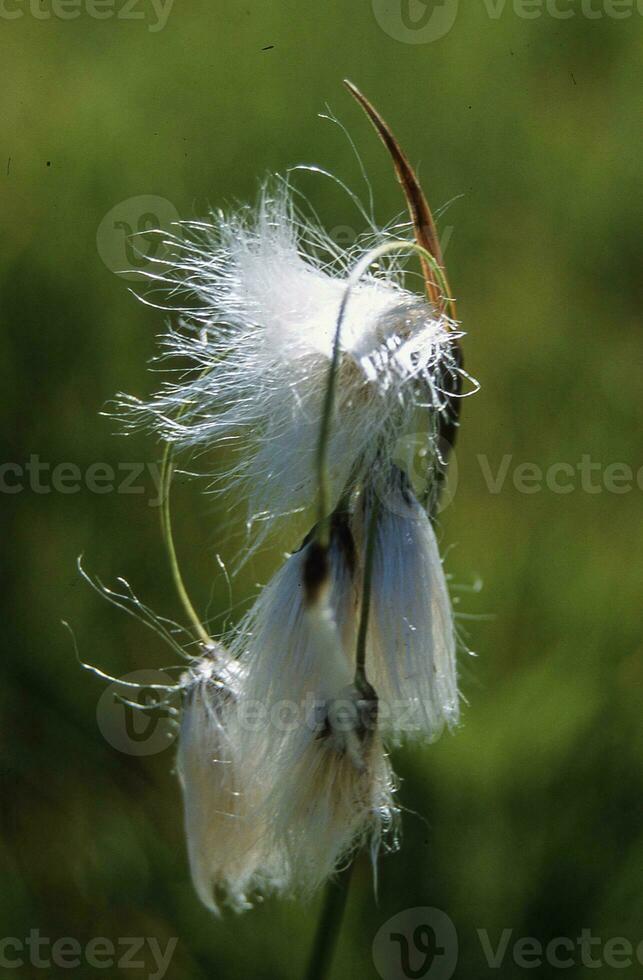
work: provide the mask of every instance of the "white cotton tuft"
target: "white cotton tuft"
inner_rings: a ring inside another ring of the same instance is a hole
[[[368,843],[374,860],[381,844],[389,842],[396,822],[393,775],[377,727],[377,696],[366,697],[355,690],[356,598],[353,580],[355,555],[347,515],[334,516],[328,554],[313,539],[294,554],[266,587],[241,628],[237,642],[247,674],[245,686],[246,705],[260,707],[262,722],[258,727],[240,726],[243,756],[270,787],[260,804],[261,822],[269,827],[275,853],[283,853],[288,871],[287,891],[296,894],[309,894],[338,869],[355,848]]]
[[[214,653],[196,662],[183,682],[184,702],[177,762],[177,769],[183,792],[188,853],[194,887],[201,901],[214,913],[219,914],[221,904],[240,912],[251,907],[253,896],[276,890],[283,885],[284,870],[275,850],[269,847],[267,829],[257,821],[256,806],[262,790],[262,783],[248,779],[249,772],[240,755],[240,743],[235,733],[237,704],[242,694],[243,670],[218,649]]]
[[[198,451],[225,444],[231,459],[228,471],[219,475],[226,487],[237,485],[248,501],[250,519],[278,517],[306,508],[316,499],[317,481],[314,461],[338,315],[351,268],[388,235],[374,235],[367,245],[343,253],[322,231],[297,215],[287,188],[265,189],[255,213],[248,209],[230,217],[217,213],[210,223],[186,224],[187,239],[174,239],[175,262],[162,263],[155,280],[175,296],[190,297],[189,306],[181,307],[182,323],[163,338],[164,355],[178,362],[178,380],[166,382],[148,403],[124,395],[116,405],[127,426],[150,428],[171,445]],[[397,440],[409,427],[417,407],[444,408],[442,387],[449,372],[456,373],[453,323],[403,286],[394,259],[383,260],[351,289],[341,332],[341,357],[328,456],[333,505],[350,479],[357,481],[393,451]]]
[[[369,679],[377,691],[380,702],[380,724],[386,735],[396,740],[403,738],[436,738],[445,726],[452,728],[459,721],[459,699],[456,662],[456,637],[449,593],[433,527],[425,511],[416,498],[405,475],[396,470],[396,475],[380,501],[371,590],[371,610],[367,643],[367,666]],[[360,524],[367,525],[369,504]],[[356,530],[358,542],[363,532]]]
[[[315,699],[333,697],[353,680],[352,651],[355,644],[357,595],[354,579],[354,546],[346,518],[338,515],[333,520],[328,558],[328,579],[321,586],[316,601],[310,601],[306,589],[306,568],[317,545],[312,539],[289,557],[262,591],[230,642],[230,652],[242,662],[247,672],[245,691],[247,701],[260,703],[271,719],[280,725],[289,713],[307,711]]]
[[[383,743],[408,738],[433,738],[459,720],[455,633],[449,595],[433,528],[404,474],[394,467],[380,492],[375,532],[365,664],[367,680],[356,685],[356,649],[364,583],[365,535],[375,498],[373,487],[359,495],[353,509],[333,514],[328,551],[320,546],[314,534],[285,563],[261,593],[232,638],[222,669],[205,662],[185,710],[179,763],[185,794],[189,847],[195,885],[204,902],[216,908],[212,883],[227,904],[244,909],[255,892],[309,894],[346,862],[357,847],[369,846],[374,861],[381,846],[395,846],[398,812],[395,802],[395,780]]]
[[[381,845],[393,849],[397,843],[398,810],[394,802],[395,783],[393,773],[378,732],[376,719],[363,731],[360,718],[346,722],[342,717],[355,703],[355,694],[347,689],[342,697],[325,702],[320,729],[303,728],[298,738],[293,739],[283,758],[283,772],[278,793],[274,796],[273,824],[276,841],[286,850],[291,871],[290,890],[296,894],[309,895],[343,866],[357,848],[368,847],[375,863]]]

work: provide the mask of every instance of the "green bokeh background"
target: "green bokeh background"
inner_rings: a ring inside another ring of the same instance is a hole
[[[403,207],[387,159],[365,120],[340,86],[345,75],[357,82],[387,117],[422,174],[428,192],[448,239],[447,262],[465,328],[467,363],[483,390],[465,404],[457,458],[458,492],[441,516],[440,538],[474,658],[462,657],[462,687],[468,702],[461,730],[430,748],[395,753],[405,814],[403,850],[381,861],[378,903],[365,861],[357,869],[333,976],[375,977],[370,944],[387,917],[407,908],[430,905],[447,911],[459,934],[458,978],[523,977],[509,952],[500,972],[487,967],[476,930],[488,929],[495,945],[503,928],[544,941],[590,927],[595,935],[640,941],[642,738],[641,719],[641,487],[609,493],[602,480],[612,462],[641,467],[640,294],[636,280],[641,206],[636,137],[640,119],[640,15],[587,17],[575,3],[570,19],[518,16],[510,4],[495,18],[482,1],[463,4],[446,36],[415,45],[396,40],[401,13],[392,0],[378,21],[370,3],[209,0],[175,3],[162,30],[148,30],[158,18],[139,0],[146,19],[38,18],[24,6],[20,17],[0,16],[1,114],[0,183],[4,461],[25,465],[32,453],[50,465],[156,461],[159,448],[142,438],[118,439],[100,410],[117,389],[145,394],[154,384],[145,367],[163,316],[137,302],[99,254],[96,231],[112,207],[142,195],[160,196],[187,219],[234,199],[253,199],[261,176],[305,161],[329,168],[359,190],[360,176],[345,137],[317,115],[328,102],[355,138],[372,181],[379,220],[387,221]],[[215,921],[197,902],[189,882],[172,748],[144,759],[119,753],[102,737],[95,719],[102,683],[79,669],[61,617],[71,622],[82,656],[113,674],[168,665],[172,658],[151,634],[94,595],[75,572],[77,554],[109,583],[122,574],[154,610],[180,618],[163,555],[149,479],[144,493],[2,493],[4,580],[0,936],[24,937],[36,927],[47,937],[180,937],[168,977],[186,980],[301,977],[318,906],[271,901],[246,916]],[[177,531],[187,579],[199,608],[219,616],[230,602],[216,555],[230,562],[239,543],[241,516],[186,482],[177,493]],[[590,493],[577,473],[571,493],[519,492],[512,477],[519,463],[579,465],[585,455],[598,465]],[[327,182],[302,175],[299,182],[329,227],[362,227],[349,202]],[[279,543],[233,581],[233,602],[243,602],[282,560]],[[508,475],[499,492],[490,492],[480,454],[494,473],[508,454]],[[108,248],[124,256],[124,231],[115,227]],[[107,971],[109,976],[146,977],[153,966],[145,968]],[[602,976],[637,976],[633,967],[596,970]],[[0,974],[41,977],[46,972],[27,966]],[[567,977],[586,975],[578,951]],[[107,975],[85,966],[61,976]]]

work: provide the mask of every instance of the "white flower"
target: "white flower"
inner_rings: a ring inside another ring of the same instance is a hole
[[[195,890],[205,905],[218,915],[222,903],[238,911],[251,907],[251,899],[256,894],[277,889],[283,885],[284,869],[275,850],[268,842],[267,828],[257,821],[256,805],[263,788],[253,772],[253,780],[239,753],[239,741],[235,733],[237,704],[242,694],[243,668],[217,647],[212,653],[195,662],[183,680],[184,698],[177,764],[177,769],[184,796],[185,824],[189,860]]]
[[[384,232],[344,253],[321,230],[296,214],[287,186],[264,190],[257,211],[213,216],[212,222],[187,225],[188,238],[174,240],[175,260],[154,277],[163,286],[191,299],[191,306],[182,308],[182,324],[162,339],[166,357],[176,358],[181,369],[177,381],[167,382],[148,403],[124,395],[118,404],[128,426],[147,426],[176,447],[198,450],[225,444],[232,461],[228,471],[218,477],[227,488],[236,484],[247,498],[250,518],[273,518],[306,508],[316,499],[317,483],[314,461],[338,315],[352,267],[387,237]],[[354,484],[390,454],[399,436],[410,427],[417,407],[443,408],[442,388],[449,372],[456,374],[453,322],[402,286],[397,259],[383,259],[351,289],[341,330],[341,356],[328,456],[333,506],[351,479]]]

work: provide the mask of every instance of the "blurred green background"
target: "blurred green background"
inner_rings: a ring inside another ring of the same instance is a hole
[[[458,978],[524,976],[510,949],[518,937],[577,937],[584,926],[598,936],[640,940],[642,760],[640,610],[641,501],[640,290],[636,262],[641,206],[636,139],[640,120],[640,13],[618,19],[609,4],[571,5],[568,19],[477,2],[439,7],[450,24],[420,3],[193,0],[156,14],[150,0],[131,8],[64,7],[65,20],[46,1],[32,8],[15,0],[0,12],[2,369],[5,461],[23,468],[34,454],[50,468],[40,478],[3,468],[3,586],[1,937],[108,937],[179,937],[168,977],[186,980],[301,977],[318,907],[271,901],[246,916],[215,921],[199,905],[189,882],[172,748],[146,757],[118,752],[100,732],[95,715],[103,684],[79,668],[61,617],[71,622],[82,658],[115,675],[172,664],[172,654],[148,631],[94,595],[75,571],[76,557],[111,584],[121,574],[154,610],[180,619],[162,551],[151,477],[139,478],[140,494],[51,490],[51,467],[67,461],[85,475],[92,463],[156,462],[159,448],[141,437],[123,441],[100,411],[116,390],[148,393],[155,380],[145,369],[164,315],[137,303],[115,271],[126,266],[125,231],[142,220],[140,197],[161,197],[170,217],[195,218],[230,200],[253,200],[260,177],[301,162],[326,166],[361,193],[359,169],[340,130],[317,117],[328,102],[355,139],[373,185],[378,219],[387,221],[403,207],[387,158],[365,120],[340,85],[345,75],[361,86],[389,121],[420,172],[441,224],[450,275],[466,330],[466,360],[483,391],[465,403],[457,457],[457,492],[441,517],[440,537],[469,644],[478,658],[462,658],[462,688],[468,701],[461,730],[432,747],[395,753],[405,814],[403,850],[381,861],[378,902],[365,860],[357,869],[333,976],[376,977],[370,946],[380,926],[401,910],[427,905],[447,911],[459,935]],[[186,576],[200,609],[219,617],[231,602],[216,554],[229,563],[240,541],[241,517],[184,480],[177,493],[176,525]],[[298,181],[330,229],[361,230],[359,216],[330,183],[302,174]],[[576,475],[556,474],[572,490],[521,492],[519,464],[570,464]],[[244,602],[281,561],[277,546],[233,581],[232,602]],[[484,928],[495,947],[504,928],[514,930],[502,969],[489,969],[476,931]],[[154,971],[148,952],[144,968],[113,968],[109,976],[142,977]],[[631,467],[635,478],[613,486],[613,462]],[[638,976],[637,964],[594,971],[604,976]],[[586,976],[578,949],[566,976]],[[1,976],[44,976],[30,964]],[[507,477],[495,493],[488,484],[503,464]],[[106,975],[86,966],[59,975]],[[592,461],[591,486],[576,467]],[[537,976],[561,972],[545,964]]]

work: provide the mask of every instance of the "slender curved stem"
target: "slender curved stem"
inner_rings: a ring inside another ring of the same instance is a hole
[[[179,599],[200,640],[206,645],[210,645],[210,638],[201,621],[188,595],[179,566],[172,529],[170,501],[171,486],[174,469],[171,446],[167,444],[164,451],[161,474],[161,526],[163,539],[167,549],[172,577]]]
[[[328,475],[327,460],[331,423],[334,406],[336,384],[340,353],[340,338],[346,303],[343,299],[338,317],[322,412],[317,457],[318,481],[319,490],[318,497],[318,528],[317,535],[319,543],[324,547],[328,547],[330,536],[330,530],[328,518],[330,493],[330,481]]]
[[[307,980],[326,980],[329,974],[340,931],[347,900],[353,865],[353,861],[340,874],[336,879],[328,882],[324,896],[322,908],[305,976]]]

